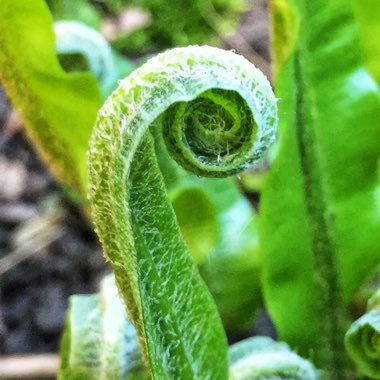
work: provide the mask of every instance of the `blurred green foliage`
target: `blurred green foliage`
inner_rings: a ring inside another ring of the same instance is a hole
[[[219,34],[225,35],[233,30],[237,24],[241,13],[249,8],[244,0],[187,0],[177,1],[155,0],[132,0],[128,1],[118,0],[105,0],[108,9],[116,14],[126,7],[139,7],[150,15],[151,21],[148,25],[125,36],[121,36],[112,44],[115,48],[127,53],[142,54],[176,46],[185,46],[194,44],[220,45]]]
[[[380,242],[379,237],[380,224],[378,161],[380,153],[380,99],[379,88],[367,69],[370,57],[361,50],[361,45],[376,53],[366,42],[375,38],[375,29],[361,27],[350,1],[342,0],[327,2],[320,0],[273,0],[272,5],[274,66],[276,75],[276,95],[280,98],[279,107],[280,147],[262,192],[260,225],[265,300],[281,338],[307,356],[312,350],[315,362],[326,371],[329,379],[341,379],[347,376],[347,363],[343,342],[347,304],[361,285],[380,263]],[[372,23],[380,24],[380,7],[369,7],[370,1],[360,2],[362,17],[371,15]]]
[[[85,197],[87,184],[86,163],[86,154],[88,142],[101,100],[99,86],[93,74],[85,72],[66,73],[59,64],[56,52],[52,18],[48,8],[44,1],[3,0],[0,7],[0,45],[0,79],[15,108],[19,111],[25,123],[28,133],[44,158],[51,170],[61,182]]]
[[[376,0],[353,0],[354,9],[359,28],[360,36],[360,41],[364,56],[366,66],[379,85],[380,83],[380,24],[379,20],[380,10],[380,1]]]
[[[101,22],[101,15],[95,7],[87,0],[45,0],[55,20],[67,20],[71,21],[73,20],[82,22],[91,27],[97,30],[101,29],[100,28]]]
[[[30,132],[57,178],[84,199],[87,179],[85,165],[87,143],[100,101],[99,89],[93,75],[82,70],[90,69],[97,79],[104,98],[117,84],[117,80],[131,71],[133,66],[121,56],[111,50],[102,36],[94,30],[76,21],[60,21],[55,23],[56,40],[54,48],[52,19],[42,0],[34,1],[33,18],[27,18],[29,6],[19,0],[15,5],[18,12],[8,16],[9,29],[22,25],[15,36],[4,33],[2,37],[5,47],[10,46],[16,58],[11,61],[5,50],[0,55],[0,73],[4,78],[4,84],[15,107],[21,110]],[[181,230],[196,263],[201,266],[201,271],[215,298],[226,329],[244,331],[251,327],[257,311],[262,304],[260,285],[259,252],[257,217],[233,180],[205,180],[189,174],[174,164],[162,146],[160,136],[156,136],[158,159],[166,180],[169,193]],[[69,79],[79,86],[70,88],[70,93],[61,93],[62,81]],[[42,93],[47,78],[50,91]],[[27,43],[29,48],[24,50],[24,55],[17,54]],[[29,77],[23,77],[24,67],[28,67]],[[32,65],[32,56],[41,60]],[[37,70],[44,74],[38,82]],[[20,86],[24,86],[22,97],[19,91]],[[16,73],[23,81],[13,78]],[[70,4],[65,2],[55,2],[55,4]],[[42,113],[46,119],[37,118]],[[88,84],[81,78],[88,78]],[[63,72],[60,62],[67,72]],[[231,222],[235,218],[239,223]],[[44,109],[49,106],[49,113]]]
[[[61,66],[68,72],[81,71],[91,71],[95,76],[99,83],[104,100],[117,86],[118,81],[126,76],[133,71],[135,65],[120,54],[114,51],[102,35],[97,31],[78,21],[57,21],[54,25],[56,40],[56,49]]]
[[[148,380],[149,376],[146,370],[139,350],[136,332],[131,322],[127,318],[124,306],[118,294],[113,275],[109,275],[102,280],[99,293],[90,295],[75,295],[70,298],[69,305],[61,347],[61,361],[58,378],[60,380],[97,380],[101,379],[116,380]]]
[[[112,43],[114,48],[123,53],[141,56],[145,54],[176,46],[183,46],[194,44],[220,45],[220,38],[233,31],[237,25],[241,14],[249,8],[246,0],[187,0],[170,2],[165,0],[106,0],[100,1],[78,0],[46,0],[55,20],[73,20],[80,21],[98,30],[100,29],[102,17],[120,15],[123,11],[137,7],[147,14],[150,20],[147,24],[125,35],[119,34]]]

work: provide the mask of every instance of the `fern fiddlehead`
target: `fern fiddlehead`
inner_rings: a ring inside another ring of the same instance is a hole
[[[286,343],[273,341],[270,337],[262,336],[257,336],[246,339],[231,346],[229,350],[230,368],[230,375],[229,380],[279,380],[283,379],[292,380],[315,380],[320,379],[322,372],[315,369],[312,363],[293,352]]]
[[[361,373],[366,375],[374,379],[380,379],[380,289],[368,300],[367,312],[353,323],[348,330],[345,336],[345,346],[348,354],[354,362]]]
[[[100,110],[91,141],[89,154],[90,199],[97,232],[114,270],[119,289],[138,333],[146,360],[155,379],[227,379],[227,347],[223,330],[214,305],[188,253],[178,228],[154,154],[154,144],[148,127],[160,127],[169,152],[180,165],[198,175],[220,177],[237,173],[255,162],[275,139],[277,119],[276,101],[266,77],[245,59],[233,53],[214,48],[195,46],[170,50],[152,59],[121,82],[118,88]]]

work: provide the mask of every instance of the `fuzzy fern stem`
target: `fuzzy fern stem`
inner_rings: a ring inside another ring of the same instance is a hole
[[[149,131],[150,126],[160,129],[169,152],[180,165],[198,175],[213,177],[221,177],[235,174],[256,162],[275,139],[277,120],[276,100],[265,76],[249,62],[235,53],[205,46],[194,46],[168,51],[152,59],[121,82],[118,88],[108,99],[99,113],[90,144],[89,158],[90,198],[96,229],[105,252],[113,267],[119,289],[138,334],[145,359],[154,379],[226,379],[228,375],[227,350],[226,338],[215,306],[192,261],[178,227],[155,156],[153,139]]]

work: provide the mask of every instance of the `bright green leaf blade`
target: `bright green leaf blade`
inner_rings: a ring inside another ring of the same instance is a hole
[[[215,208],[208,196],[202,189],[195,187],[188,187],[179,192],[172,200],[172,204],[183,236],[196,264],[202,262],[209,253],[212,247],[215,246],[218,236],[218,227]]]
[[[359,28],[361,43],[363,50],[366,66],[379,85],[380,83],[380,2],[377,0],[351,0],[353,1],[356,18]]]
[[[98,85],[91,73],[65,73],[59,64],[56,56],[52,21],[46,4],[41,0],[26,1],[22,0],[3,0],[0,7],[0,78],[14,106],[20,113],[26,124],[28,133],[53,172],[62,182],[70,186],[82,195],[86,193],[86,172],[85,168],[87,145],[100,103],[100,95]]]
[[[252,327],[257,311],[262,304],[261,281],[260,254],[258,236],[258,219],[247,200],[241,193],[234,180],[225,180],[221,181],[213,180],[207,181],[204,187],[218,210],[218,220],[221,232],[217,243],[200,267],[200,271],[214,298],[226,330],[231,331],[244,331]]]
[[[380,149],[380,99],[377,86],[365,70],[360,55],[358,35],[352,11],[347,1],[339,0],[333,2],[300,0],[290,1],[276,0],[273,4],[274,20],[290,19],[287,15],[276,15],[276,12],[289,12],[301,21],[298,37],[288,59],[276,59],[277,73],[276,91],[279,98],[281,145],[278,157],[269,176],[262,198],[261,235],[265,281],[265,292],[269,309],[281,337],[306,356],[312,351],[317,363],[328,371],[331,379],[343,379],[343,361],[342,306],[380,261],[380,219],[377,166]],[[280,44],[287,32],[275,27],[274,45]]]

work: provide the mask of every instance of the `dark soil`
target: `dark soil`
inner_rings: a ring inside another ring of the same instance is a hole
[[[76,293],[92,293],[96,291],[99,280],[108,269],[105,263],[95,236],[77,208],[69,200],[48,173],[25,136],[22,128],[18,128],[16,119],[10,116],[11,111],[2,90],[0,96],[0,168],[1,172],[0,189],[0,350],[4,354],[57,351],[64,320],[69,295]]]
[[[99,281],[109,269],[102,256],[101,250],[92,229],[69,198],[51,177],[37,156],[35,150],[26,137],[22,125],[12,112],[3,92],[0,88],[0,284],[0,354],[57,352],[66,312],[68,297],[75,293],[92,293],[96,292]],[[239,35],[244,37],[250,47],[263,58],[264,63],[268,61],[268,42],[267,17],[264,3],[259,2],[253,12],[248,13],[243,17]],[[270,328],[264,313],[258,328],[262,330]],[[229,48],[234,48],[234,36],[225,41]],[[238,53],[246,53],[236,48]],[[273,329],[268,332],[273,335]]]

